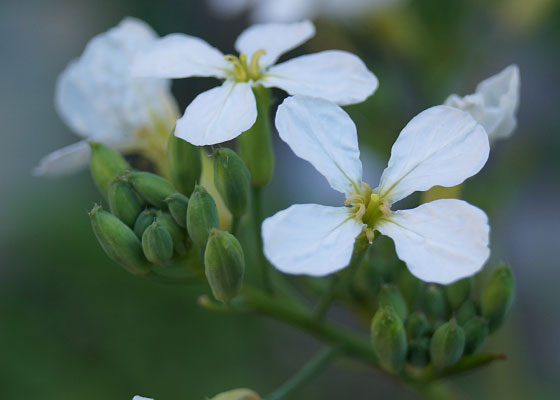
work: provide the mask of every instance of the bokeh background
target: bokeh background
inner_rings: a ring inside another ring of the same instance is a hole
[[[0,119],[2,144],[0,148],[0,399],[129,399],[136,393],[162,400],[201,399],[230,388],[248,386],[266,394],[290,376],[319,346],[313,339],[273,322],[252,317],[208,314],[196,307],[196,297],[206,289],[164,286],[130,276],[106,258],[91,232],[87,212],[98,197],[87,171],[55,180],[33,178],[30,172],[44,154],[77,140],[55,113],[53,102],[55,79],[69,61],[80,54],[89,38],[110,28],[129,15],[144,19],[161,34],[183,32],[202,37],[226,52],[231,52],[236,35],[250,23],[247,12],[227,17],[210,9],[207,1],[181,0],[1,0],[0,5]],[[560,397],[560,332],[558,247],[560,243],[560,112],[560,2],[553,0],[404,0],[396,7],[378,7],[343,19],[319,15],[317,36],[295,54],[332,48],[347,49],[361,56],[380,79],[380,90],[365,103],[347,108],[358,126],[367,180],[374,183],[388,159],[390,146],[406,122],[423,109],[441,103],[450,93],[471,94],[478,82],[514,62],[520,66],[522,87],[518,129],[511,138],[500,142],[492,149],[490,161],[481,174],[466,184],[465,198],[486,210],[491,219],[493,255],[490,268],[502,260],[512,263],[517,279],[517,298],[509,321],[485,348],[508,354],[508,360],[448,382],[462,399],[556,399]],[[414,395],[397,383],[344,361],[333,366],[296,397],[310,400],[392,398],[413,399]],[[266,215],[295,202],[312,201],[335,204],[341,200],[309,165],[297,159],[282,143],[276,143],[279,167],[266,192]],[[215,84],[210,79],[175,80],[173,89],[183,109],[198,92]]]

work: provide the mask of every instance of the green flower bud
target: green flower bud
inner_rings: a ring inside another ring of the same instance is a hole
[[[261,187],[266,185],[271,179],[274,169],[274,154],[271,141],[269,113],[270,113],[270,90],[261,86],[252,88],[256,99],[258,115],[255,124],[248,130],[238,137],[239,151],[240,155],[250,172],[251,180],[252,184],[256,187]]]
[[[172,184],[161,176],[149,172],[133,171],[126,175],[128,179],[138,193],[149,203],[159,208],[165,208],[166,204],[165,199],[176,192],[176,191]]]
[[[200,248],[205,248],[210,230],[218,227],[218,214],[215,202],[208,192],[201,186],[197,185],[189,200],[187,212],[187,230],[193,242]]]
[[[406,303],[404,299],[399,291],[396,286],[389,284],[384,284],[379,292],[378,297],[379,307],[381,308],[388,305],[392,307],[402,321],[406,320],[408,313],[408,309]]]
[[[156,217],[156,211],[152,209],[146,209],[141,212],[138,216],[136,220],[133,228],[135,233],[140,240],[144,232],[147,228],[149,226],[153,223]]]
[[[482,316],[488,320],[490,333],[494,332],[502,325],[509,310],[513,302],[515,289],[515,283],[511,267],[504,264],[495,270],[486,285],[481,296],[481,302]]]
[[[155,220],[144,232],[142,236],[142,248],[147,259],[153,263],[163,263],[171,259],[173,252],[173,241],[168,231]]]
[[[189,199],[184,195],[180,193],[174,193],[165,199],[168,208],[170,213],[178,225],[184,228],[186,227],[186,217]]]
[[[249,171],[242,160],[232,149],[222,148],[214,151],[214,182],[219,193],[233,217],[242,217],[246,212],[249,204],[250,188],[250,181],[251,179]]]
[[[450,321],[445,323],[438,328],[432,337],[430,345],[430,352],[432,363],[437,367],[444,367],[452,365],[458,361],[462,356],[465,344],[465,334],[463,328],[457,324],[456,319],[451,319]]]
[[[109,185],[108,190],[108,200],[111,212],[114,215],[130,227],[134,226],[136,220],[142,209],[142,206],[138,198],[131,185],[121,177],[117,176]]]
[[[424,283],[410,273],[407,268],[402,268],[397,278],[397,285],[399,288],[409,307],[413,307],[416,303],[420,296],[422,290],[424,286]]]
[[[249,389],[241,388],[243,389],[236,389],[221,393],[208,400],[261,400],[261,397],[255,392]]]
[[[472,291],[473,282],[473,278],[465,278],[444,287],[445,294],[448,302],[452,309],[455,310],[459,308],[470,296]]]
[[[476,305],[473,301],[469,300],[464,302],[462,306],[455,312],[455,317],[460,325],[464,326],[467,321],[478,314],[478,310]]]
[[[128,271],[133,274],[140,275],[148,273],[151,269],[151,265],[146,259],[142,250],[142,246],[138,238],[130,228],[115,216],[108,212],[102,210],[100,206],[96,205],[89,214],[93,230],[96,237],[103,249],[112,260],[118,263]]]
[[[407,352],[406,333],[402,322],[398,315],[391,306],[386,306],[378,310],[373,318],[371,325],[371,333],[373,348],[381,366],[386,370],[393,373],[398,373],[403,369]]]
[[[167,157],[171,180],[176,188],[184,195],[190,196],[196,184],[200,179],[202,168],[200,148],[191,144],[186,141],[171,134],[168,141]]]
[[[174,219],[169,213],[158,210],[156,216],[156,221],[164,227],[169,233],[173,241],[173,245],[175,250],[179,255],[184,256],[187,251],[187,238],[186,231],[177,224]]]
[[[446,310],[446,302],[444,294],[441,288],[431,283],[426,289],[423,300],[423,308],[425,312],[429,317],[433,318],[437,318],[443,316]]]
[[[239,293],[243,279],[245,264],[243,250],[238,240],[233,235],[228,232],[217,229],[211,229],[204,255],[205,265],[205,273],[215,298],[222,302],[227,303]]]
[[[405,324],[406,328],[407,336],[409,339],[421,337],[428,329],[429,325],[426,315],[419,311],[417,311],[410,314],[407,319]]]
[[[410,364],[421,367],[425,366],[429,363],[430,359],[430,339],[423,337],[425,338],[419,338],[412,340],[408,343],[408,348],[407,359]]]
[[[90,149],[91,153],[90,160],[90,168],[93,179],[100,192],[105,195],[107,194],[109,182],[117,175],[123,171],[130,168],[129,164],[126,161],[117,151],[111,148],[95,142],[90,142]]]
[[[468,321],[464,326],[465,338],[466,338],[464,350],[465,354],[473,354],[481,348],[485,341],[488,335],[488,325],[487,321],[483,317],[475,316]]]

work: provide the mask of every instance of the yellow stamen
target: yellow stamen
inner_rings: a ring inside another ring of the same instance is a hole
[[[262,49],[258,49],[253,55],[251,59],[250,64],[248,69],[249,75],[253,80],[256,80],[260,78],[261,74],[261,72],[259,64],[259,59],[262,55],[266,54],[266,50]]]

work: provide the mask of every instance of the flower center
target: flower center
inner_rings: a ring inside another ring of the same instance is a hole
[[[252,55],[250,62],[247,61],[247,55],[243,53],[238,57],[231,55],[226,55],[225,59],[234,67],[231,73],[235,81],[240,82],[247,82],[251,80],[256,81],[262,77],[263,72],[259,65],[259,58],[267,52],[263,49],[259,49]]]
[[[345,202],[345,206],[351,206],[352,208],[351,212],[357,220],[362,222],[366,225],[365,230],[366,235],[369,241],[373,242],[375,227],[380,220],[384,218],[388,218],[391,214],[390,206],[386,199],[380,197],[378,193],[373,193],[369,185],[364,184],[364,189],[363,193],[350,195]]]

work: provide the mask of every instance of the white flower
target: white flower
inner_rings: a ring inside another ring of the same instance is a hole
[[[252,86],[258,85],[280,88],[293,95],[312,95],[343,105],[361,102],[374,92],[378,84],[377,79],[357,56],[343,51],[330,50],[295,58],[277,65],[273,65],[282,54],[299,46],[314,35],[315,29],[311,22],[306,21],[298,23],[254,25],[243,32],[236,40],[235,45],[240,57],[226,56],[199,38],[181,34],[171,34],[160,39],[137,57],[133,67],[134,74],[138,76],[167,78],[206,77],[216,77],[225,81],[222,85],[199,94],[186,109],[184,116],[177,121],[175,135],[195,145],[209,145],[231,140],[250,128],[257,118],[257,108]]]
[[[250,19],[255,22],[288,22],[299,21],[303,19],[325,18],[337,20],[346,19],[356,19],[382,8],[402,3],[403,0],[208,0],[211,8],[217,16],[228,18],[234,17],[246,10],[250,10]]]
[[[132,400],[155,400],[150,398],[149,398],[136,395],[137,396],[134,396]]]
[[[148,156],[153,152],[164,150],[167,136],[172,129],[177,115],[177,108],[170,91],[170,81],[159,79],[141,79],[130,76],[130,66],[132,59],[139,50],[156,40],[157,35],[145,22],[131,18],[125,18],[119,25],[95,37],[89,42],[80,58],[71,62],[58,79],[56,88],[55,105],[62,118],[75,133],[80,136],[83,140],[54,152],[43,158],[34,173],[38,175],[54,176],[71,172],[88,164],[89,156],[88,141],[97,141],[122,151],[145,151]]]
[[[510,65],[497,74],[481,82],[477,85],[475,93],[461,97],[455,94],[450,95],[443,104],[453,107],[461,109],[470,113],[486,130],[489,136],[490,142],[503,138],[509,137],[517,126],[516,115],[519,103],[520,83],[519,68],[515,65]]]
[[[264,220],[262,228],[265,255],[276,268],[285,273],[321,276],[340,270],[350,263],[355,239],[363,230],[371,242],[375,230],[393,239],[398,257],[406,263],[412,274],[425,281],[446,284],[473,274],[481,269],[489,255],[489,228],[485,212],[461,200],[451,199],[437,200],[410,210],[391,211],[391,205],[416,191],[424,191],[436,185],[449,187],[459,184],[480,170],[488,158],[489,144],[486,132],[467,112],[444,106],[436,106],[421,113],[409,122],[393,145],[389,163],[383,173],[378,187],[373,190],[362,180],[362,171],[355,125],[348,115],[339,107],[323,100],[303,97],[291,97],[278,107],[276,125],[280,136],[298,156],[310,162],[328,181],[332,188],[346,195],[345,207],[330,207],[312,204],[294,205]]]

